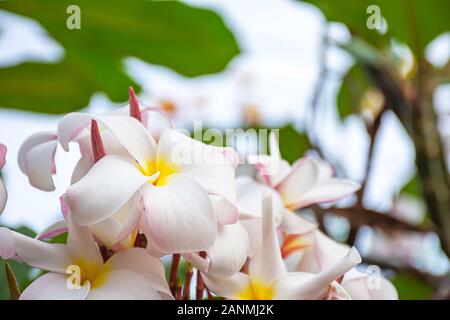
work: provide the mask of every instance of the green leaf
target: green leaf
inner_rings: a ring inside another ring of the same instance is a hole
[[[337,101],[338,112],[341,119],[342,119],[354,113],[359,111],[359,107],[364,93],[369,87],[369,82],[366,75],[362,69],[360,64],[355,64],[348,72],[343,79],[340,89],[338,94]]]
[[[304,155],[307,150],[311,148],[310,142],[306,134],[300,133],[290,124],[280,129],[279,134],[279,145],[282,158],[286,160],[291,163],[297,160]]]
[[[318,6],[330,21],[344,22],[352,33],[361,37],[373,44],[379,46],[388,44],[389,39],[394,38],[408,45],[419,57],[423,55],[424,50],[427,44],[440,34],[450,30],[450,25],[448,21],[448,12],[450,12],[450,2],[446,0],[430,0],[426,1],[420,0],[399,1],[385,0],[335,0],[331,1],[315,0],[304,0]],[[366,9],[371,5],[375,5],[379,6],[381,14],[387,21],[388,29],[386,34],[382,35],[376,30],[367,28],[367,20],[370,15]]]
[[[420,198],[422,197],[422,193],[420,187],[420,182],[418,177],[416,173],[407,184],[401,189],[400,193],[405,193]]]
[[[397,274],[392,280],[392,282],[396,288],[399,294],[399,298],[402,300],[426,300],[431,299],[432,295],[434,291],[433,287],[428,283],[406,274]]]
[[[0,8],[36,19],[65,50],[64,60],[54,63],[26,63],[16,66],[0,69],[0,105],[13,108],[49,113],[60,113],[69,112],[86,106],[93,93],[104,92],[114,101],[126,101],[128,85],[137,86],[124,70],[123,59],[130,55],[151,63],[166,66],[186,76],[196,76],[221,71],[239,51],[235,38],[218,15],[209,10],[194,8],[176,1],[155,1],[133,0],[128,1],[80,0],[75,3],[80,7],[81,30],[70,30],[66,27],[67,9],[74,2],[67,0],[22,0],[20,1],[0,1]]]
[[[35,269],[25,264],[20,263],[12,260],[7,261],[11,266],[14,271],[19,287],[22,291],[30,284],[32,280],[31,273]],[[0,300],[8,300],[11,298],[10,295],[7,279],[5,271],[5,261],[0,258]],[[20,228],[13,230],[15,231],[31,237],[35,237],[35,233],[30,229],[25,227]]]

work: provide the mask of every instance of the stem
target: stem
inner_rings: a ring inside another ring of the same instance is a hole
[[[177,281],[175,297],[176,300],[182,300],[183,296],[182,295],[183,282],[182,284],[181,278],[178,277]]]
[[[190,292],[191,282],[193,274],[193,268],[192,264],[188,262],[186,268],[186,273],[184,286],[183,299],[186,300],[190,300]]]
[[[201,274],[199,270],[197,270],[197,283],[196,294],[196,298],[197,300],[201,300],[203,299],[204,285],[203,280]],[[206,256],[206,252],[203,251],[198,254],[203,258],[207,257]]]
[[[171,292],[174,297],[176,296],[177,282],[177,278],[178,268],[180,261],[180,254],[173,254],[172,261],[172,263],[170,271],[169,281],[169,285]]]

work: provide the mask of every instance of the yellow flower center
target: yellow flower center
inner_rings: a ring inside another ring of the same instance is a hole
[[[156,160],[147,161],[146,167],[139,166],[141,173],[147,176],[151,176],[159,172],[159,177],[154,180],[149,180],[149,182],[156,186],[161,186],[166,184],[169,176],[178,172],[178,167],[175,163],[160,158]]]
[[[249,283],[242,291],[237,294],[237,299],[242,300],[273,300],[275,295],[275,291],[273,287],[256,278],[252,278]]]

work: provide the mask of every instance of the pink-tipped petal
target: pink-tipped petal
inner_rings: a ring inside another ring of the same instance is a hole
[[[7,191],[2,179],[0,177],[0,214],[2,213],[6,205],[7,199]]]
[[[51,244],[28,237],[3,227],[0,227],[0,257],[6,260],[11,259],[28,264],[37,268],[50,271],[64,273],[67,267],[72,264],[72,260],[70,257],[66,246],[61,244]]]
[[[305,234],[311,232],[317,229],[317,225],[299,216],[298,214],[287,209],[285,209],[283,215],[283,220],[280,226],[285,233],[290,234],[298,234],[296,235]]]
[[[6,161],[6,158],[7,148],[4,144],[0,144],[0,170],[2,169]]]
[[[48,273],[41,276],[29,285],[20,296],[20,300],[85,300],[90,290],[90,285],[89,280],[82,284],[81,283],[79,289],[75,288],[69,289],[67,285],[68,275],[56,273]]]
[[[214,195],[209,196],[215,214],[219,225],[235,224],[239,218],[239,212],[237,207],[233,205],[223,197]]]
[[[64,219],[60,219],[55,222],[46,228],[38,234],[34,239],[41,240],[52,238],[67,232],[67,226]]]
[[[261,246],[249,262],[249,273],[252,278],[254,277],[260,279],[265,283],[268,283],[277,277],[287,272],[283,261],[275,226],[273,212],[271,196],[267,194],[263,197],[262,204],[262,230],[261,230],[263,237]]]
[[[18,158],[19,168],[24,174],[28,176],[30,184],[35,187],[44,191],[53,191],[55,187],[53,182],[52,175],[56,173],[55,163],[54,161],[57,144],[57,135],[53,132],[41,132],[33,135],[26,139],[19,149]]]
[[[128,92],[130,93],[129,94],[130,116],[133,117],[139,121],[142,122],[142,119],[141,112],[138,99],[133,88],[131,87],[130,86]]]

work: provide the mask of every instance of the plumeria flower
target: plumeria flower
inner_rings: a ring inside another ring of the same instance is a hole
[[[203,278],[208,289],[217,294],[229,299],[240,299],[244,300],[251,299],[296,299],[300,300],[309,299],[325,299],[330,297],[349,298],[335,281],[361,261],[360,255],[355,248],[349,249],[344,257],[318,274],[299,272],[287,272],[282,258],[275,227],[271,197],[267,194],[262,201],[262,230],[263,238],[262,243],[257,252],[250,260],[247,273],[240,272],[230,277],[222,277],[206,273]]]
[[[7,193],[6,188],[0,176],[0,214],[2,213],[5,207],[7,199]],[[7,149],[6,145],[0,144],[0,170],[2,169],[4,165],[6,160],[5,160]]]
[[[297,238],[298,243],[306,243],[310,244],[301,249],[297,246],[297,250],[301,250],[303,254],[295,270],[304,272],[319,273],[333,265],[344,257],[349,250],[349,246],[336,242],[317,229],[312,234],[306,235],[298,235]],[[345,291],[352,299],[377,300],[398,300],[398,295],[396,289],[389,281],[378,275],[372,274],[368,274],[358,271],[355,267],[348,272],[339,280],[342,287]]]
[[[360,185],[350,180],[333,177],[333,172],[330,165],[323,161],[307,157],[300,159],[291,166],[287,161],[281,158],[276,136],[272,133],[270,137],[270,155],[258,155],[249,157],[249,162],[255,165],[259,174],[259,180],[255,180],[247,176],[239,176],[236,182],[239,208],[240,214],[244,219],[259,218],[261,214],[260,200],[262,192],[269,192],[272,198],[276,225],[281,227],[284,232],[296,234],[305,234],[315,229],[316,225],[298,216],[295,211],[315,203],[331,202],[344,198],[359,189]],[[259,228],[257,220],[250,220],[243,223],[250,234],[257,235]],[[254,248],[261,242],[257,238],[252,246]]]
[[[90,225],[101,222],[110,217],[135,197],[143,201],[147,240],[155,245],[156,249],[164,253],[178,253],[202,251],[211,247],[217,235],[217,214],[230,223],[236,223],[237,217],[234,172],[234,164],[229,161],[230,150],[205,145],[171,129],[165,131],[157,143],[141,123],[133,117],[121,115],[95,116],[86,114],[74,113],[66,116],[60,123],[58,132],[64,148],[76,133],[93,119],[112,133],[117,140],[127,151],[126,155],[108,154],[93,165],[91,169],[78,181],[68,188],[67,192],[69,204],[73,212],[75,221],[81,225]],[[220,212],[214,212],[210,196],[216,196],[219,203]]]
[[[88,227],[78,227],[72,220],[72,216],[63,202],[63,210],[67,216],[68,232],[67,244],[53,244],[30,238],[5,228],[0,228],[0,256],[4,259],[13,259],[50,272],[41,276],[28,286],[21,295],[19,299],[28,300],[52,299],[63,300],[132,299],[153,299],[172,298],[164,274],[164,268],[160,260],[149,255],[144,248],[132,248],[116,253],[104,262],[101,254]]]

